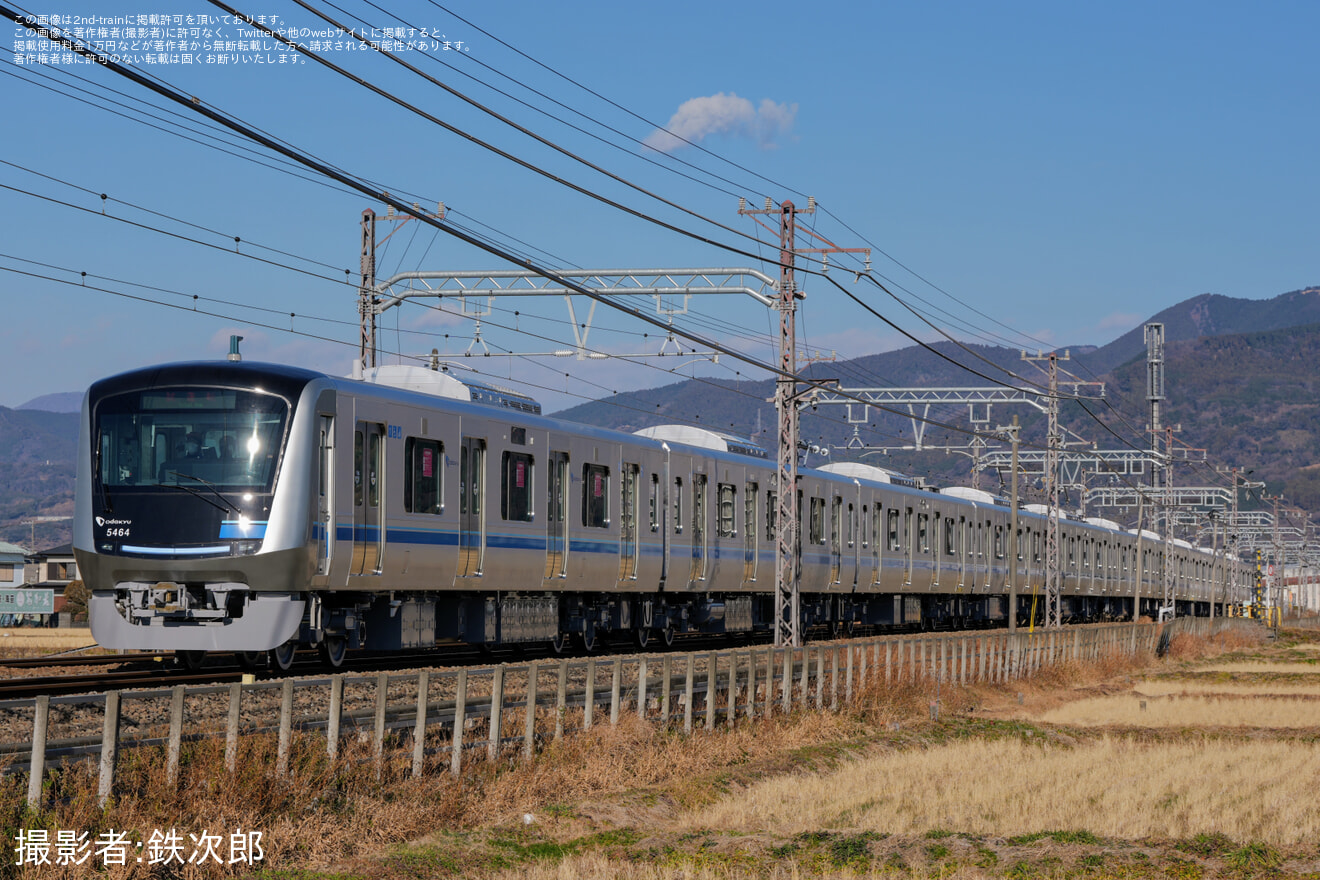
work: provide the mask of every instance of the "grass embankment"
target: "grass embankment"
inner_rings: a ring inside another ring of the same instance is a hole
[[[442,754],[423,781],[405,780],[407,757],[401,754],[377,783],[370,762],[328,765],[319,738],[301,740],[289,779],[273,777],[273,744],[255,739],[232,778],[222,768],[221,742],[199,743],[188,757],[179,794],[164,784],[158,759],[127,755],[125,794],[105,812],[96,809],[91,771],[68,772],[54,782],[48,809],[33,817],[22,812],[20,781],[2,783],[0,827],[116,829],[261,829],[266,877],[531,878],[936,877],[940,878],[1314,876],[1320,871],[1320,800],[1313,795],[1320,768],[1320,733],[1309,697],[1320,696],[1320,656],[1309,650],[1320,634],[1295,634],[1275,643],[1176,638],[1169,658],[1136,664],[1114,657],[1094,666],[1067,665],[1006,686],[942,687],[940,721],[929,719],[935,689],[922,683],[869,689],[847,712],[740,722],[734,730],[688,736],[654,730],[631,719],[553,744],[529,766],[515,759],[476,764],[458,781],[445,775]],[[1145,699],[1147,711],[1068,719],[1094,699],[1137,704]],[[1198,669],[1224,665],[1224,691]],[[1184,709],[1186,720],[1156,721],[1155,714]],[[127,866],[113,875],[148,876],[148,866]],[[1275,677],[1272,662],[1309,669]]]

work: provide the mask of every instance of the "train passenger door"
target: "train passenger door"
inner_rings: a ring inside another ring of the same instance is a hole
[[[547,508],[547,553],[544,575],[546,579],[566,577],[567,552],[568,548],[566,530],[569,484],[569,456],[567,452],[552,451],[550,455]]]
[[[620,565],[618,575],[619,581],[634,580],[637,574],[638,536],[639,481],[640,465],[631,463],[624,463],[622,467],[620,522]]]
[[[460,553],[458,576],[481,576],[486,538],[484,514],[486,444],[484,439],[463,437],[460,453]]]
[[[830,569],[830,585],[839,584],[841,579],[842,543],[842,498],[833,495],[830,516],[830,526],[829,549],[831,562]]]
[[[706,539],[707,499],[707,478],[705,474],[694,474],[692,475],[693,487],[692,522],[692,556],[689,582],[695,587],[706,578]]]
[[[353,555],[350,574],[357,575],[380,574],[385,542],[384,518],[382,512],[384,505],[384,492],[383,463],[385,426],[381,423],[358,421],[354,434],[354,506]]]
[[[332,499],[334,467],[333,456],[333,438],[334,416],[322,414],[318,416],[319,439],[318,444],[318,472],[317,531],[318,537],[317,560],[317,575],[328,575],[331,567],[335,538],[335,524],[332,512],[334,508]]]

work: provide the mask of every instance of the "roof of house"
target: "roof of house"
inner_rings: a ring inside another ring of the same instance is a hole
[[[73,551],[72,542],[62,545],[37,552],[30,555],[34,558],[69,557],[73,557]]]
[[[27,551],[20,546],[4,542],[0,542],[0,555],[14,555],[27,556]]]

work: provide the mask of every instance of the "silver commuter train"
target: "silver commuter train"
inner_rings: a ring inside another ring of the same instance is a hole
[[[774,602],[775,465],[746,440],[670,425],[631,435],[545,418],[530,398],[417,367],[380,367],[361,379],[344,379],[295,368],[239,362],[199,362],[140,369],[95,383],[82,407],[74,549],[90,595],[90,623],[97,642],[111,648],[237,652],[287,668],[298,648],[316,646],[334,666],[350,647],[397,651],[455,641],[486,645],[546,642],[561,650],[571,636],[590,651],[606,636],[670,643],[678,633],[750,633],[772,626]],[[801,612],[804,627],[992,625],[1043,614],[1044,509],[1021,511],[1019,556],[1024,585],[1017,608],[1008,609],[1010,509],[1006,501],[972,489],[925,490],[868,465],[838,463],[800,473],[798,489]],[[1066,520],[1061,533],[1064,614],[1071,620],[1118,619],[1158,611],[1165,552],[1158,540],[1142,541],[1140,598],[1135,600],[1137,536],[1106,520]],[[1172,555],[1177,614],[1202,614],[1243,597],[1226,595],[1230,563],[1181,542]]]

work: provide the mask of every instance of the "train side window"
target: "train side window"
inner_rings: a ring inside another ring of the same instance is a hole
[[[660,526],[659,517],[659,496],[658,492],[659,482],[659,474],[651,474],[650,488],[649,509],[650,529],[653,533],[659,531]]]
[[[847,545],[850,549],[856,545],[858,538],[857,534],[858,528],[853,504],[849,503],[847,506],[847,512],[845,530],[847,538]]]
[[[766,494],[765,521],[766,526],[765,535],[765,539],[769,542],[775,542],[777,538],[778,500],[776,491],[768,490]]]
[[[747,482],[744,487],[744,536],[748,539],[747,550],[754,550],[756,545],[755,538],[758,533],[758,523],[757,518],[758,514],[759,486],[754,482]]]
[[[420,438],[409,437],[405,442],[404,508],[406,512],[438,515],[443,513],[443,445],[437,441]]]
[[[608,499],[609,495],[609,470],[607,466],[592,464],[583,464],[583,489],[582,522],[583,526],[601,528],[607,528],[609,524]]]
[[[717,486],[717,533],[719,537],[727,538],[734,537],[736,533],[735,518],[736,490],[732,484],[720,483]]]
[[[1032,559],[1033,563],[1041,563],[1041,533],[1038,531],[1032,531]]]
[[[529,522],[534,519],[533,501],[533,456],[527,454],[505,451],[502,455],[501,478],[501,516],[503,520]]]
[[[944,554],[949,557],[957,557],[957,548],[956,544],[957,536],[957,530],[955,520],[951,517],[944,520],[945,529],[944,532]]]
[[[1020,527],[1016,533],[1016,558],[1018,562],[1022,562],[1024,557],[1023,536],[1023,531]]]
[[[861,533],[860,537],[862,549],[868,549],[870,545],[870,534],[868,530],[871,526],[868,517],[868,505],[863,504],[861,509],[860,528]]]
[[[1005,555],[1004,540],[1004,528],[1001,524],[994,527],[994,557],[997,559],[1003,559]]]
[[[381,434],[375,431],[369,433],[368,444],[368,472],[367,477],[368,505],[372,507],[379,507],[380,501],[380,493],[381,439]]]
[[[917,516],[917,541],[918,551],[923,554],[929,554],[930,550],[929,533],[929,515],[925,513],[919,513]]]
[[[888,541],[890,551],[896,551],[900,550],[899,524],[899,513],[897,509],[892,508],[887,511],[887,519]]]
[[[825,502],[823,498],[811,497],[810,502],[809,542],[813,544],[824,544],[824,518]]]
[[[362,507],[364,502],[363,491],[364,442],[363,431],[354,431],[354,507]]]
[[[841,497],[835,496],[832,500],[831,504],[830,525],[830,540],[831,546],[837,551],[841,545],[843,528],[842,515],[842,511],[843,503]]]

